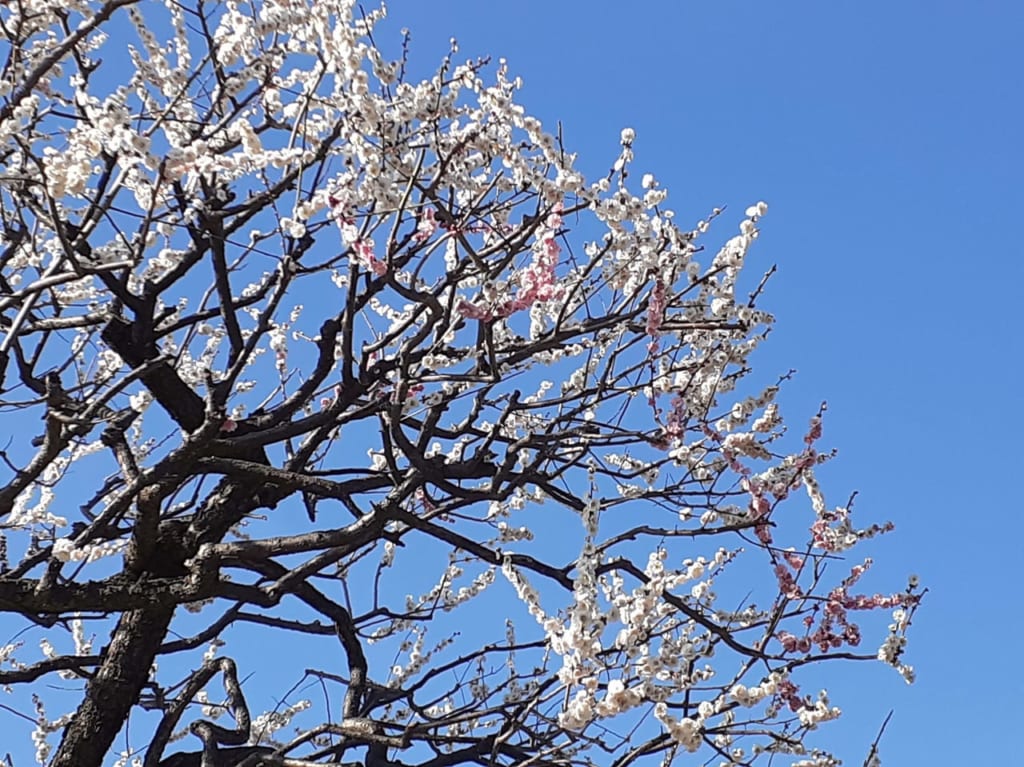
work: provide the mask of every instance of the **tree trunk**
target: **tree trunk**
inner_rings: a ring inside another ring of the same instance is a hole
[[[51,767],[101,767],[115,738],[125,723],[147,679],[158,649],[165,636],[174,612],[174,605],[129,611],[123,614],[114,632],[99,669],[87,686],[85,696],[74,717],[66,729]]]

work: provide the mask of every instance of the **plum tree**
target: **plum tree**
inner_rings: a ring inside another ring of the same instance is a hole
[[[0,80],[0,404],[9,436],[0,458],[0,609],[16,638],[0,651],[0,676],[42,762],[60,767],[362,764],[418,767],[628,764],[701,751],[701,759],[743,765],[790,753],[804,766],[835,763],[805,736],[840,710],[800,689],[806,669],[877,657],[913,677],[903,658],[906,631],[923,592],[915,582],[888,594],[862,595],[855,585],[871,562],[852,551],[890,525],[854,525],[850,506],[828,506],[817,481],[823,409],[790,441],[775,397],[787,374],[755,386],[748,361],[774,320],[758,306],[772,270],[746,285],[743,268],[767,207],[756,202],[718,248],[703,247],[717,213],[680,228],[656,176],[632,174],[634,131],[626,129],[607,175],[587,181],[569,150],[516,102],[519,85],[502,62],[459,61],[456,46],[428,79],[411,79],[405,43],[390,59],[372,37],[383,10],[358,11],[351,0],[232,0],[227,3],[15,0],[0,7],[0,28],[8,44]],[[865,651],[855,611],[891,611],[892,622]],[[248,711],[256,699],[271,701],[259,717]],[[291,675],[292,689],[266,689]]]

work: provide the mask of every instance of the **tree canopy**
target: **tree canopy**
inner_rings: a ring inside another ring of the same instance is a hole
[[[0,403],[6,436],[0,457],[0,608],[10,643],[0,649],[0,683],[11,688],[12,731],[34,743],[38,762],[62,767],[362,764],[368,767],[631,765],[643,761],[745,765],[780,759],[804,766],[836,763],[811,731],[840,713],[827,696],[803,689],[807,669],[878,658],[913,679],[903,657],[905,635],[922,593],[915,579],[884,594],[863,593],[857,583],[872,562],[859,548],[891,524],[854,524],[852,503],[829,505],[818,483],[824,406],[787,433],[776,398],[788,372],[757,382],[748,362],[774,321],[759,305],[773,269],[744,269],[768,206],[748,207],[734,235],[705,244],[725,223],[720,210],[681,226],[656,175],[633,173],[634,131],[625,129],[606,176],[586,180],[566,143],[516,102],[520,84],[501,62],[460,60],[456,45],[428,79],[410,77],[407,39],[389,56],[373,35],[384,10],[357,9],[350,0],[157,1],[15,0],[0,7],[5,50],[0,81]],[[268,694],[266,676],[292,680]]]

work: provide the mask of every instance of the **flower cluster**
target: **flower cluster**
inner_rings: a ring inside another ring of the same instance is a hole
[[[559,285],[556,274],[561,249],[556,239],[562,224],[561,203],[555,205],[546,218],[533,248],[533,261],[529,266],[513,275],[505,287],[486,285],[483,294],[483,301],[471,302],[463,298],[458,303],[458,312],[466,318],[490,322],[499,319],[504,319],[524,310],[531,310],[531,338],[537,338],[544,329],[544,311],[533,309],[558,300],[563,294],[563,288]],[[518,292],[513,296],[508,295],[512,285],[518,286]]]

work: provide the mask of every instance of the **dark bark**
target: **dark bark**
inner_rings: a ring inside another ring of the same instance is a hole
[[[161,359],[157,361],[159,353],[151,338],[139,338],[142,334],[134,330],[139,324],[130,324],[121,319],[113,318],[102,331],[102,339],[133,368],[151,363],[141,377],[143,382],[155,399],[182,428],[190,432],[199,428],[203,423],[205,410],[203,400],[181,378],[171,365]]]
[[[221,748],[217,750],[214,764],[209,767],[234,767],[251,756],[271,754],[274,749],[264,746],[242,746],[238,747]],[[202,767],[203,751],[193,751],[176,753],[160,761],[158,767]]]
[[[127,721],[128,713],[136,703],[175,611],[173,606],[158,606],[149,609],[129,611],[123,614],[113,633],[111,641],[95,674],[88,684],[83,699],[72,720],[66,728],[51,767],[83,767],[87,765],[101,765],[114,739]]]

